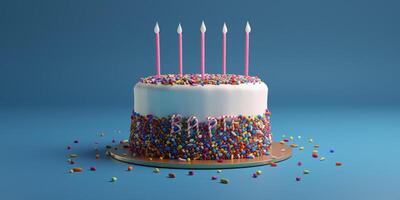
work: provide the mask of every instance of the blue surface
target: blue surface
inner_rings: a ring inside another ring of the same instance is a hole
[[[279,139],[281,134],[297,136],[301,135],[303,139],[294,141],[306,147],[303,153],[295,149],[292,159],[279,163],[277,168],[267,166],[261,167],[226,170],[219,174],[214,170],[196,170],[194,177],[186,176],[188,170],[176,170],[162,169],[160,174],[152,174],[152,168],[137,166],[130,172],[125,171],[128,165],[114,160],[103,158],[95,160],[94,142],[98,141],[102,147],[113,139],[124,139],[128,137],[129,117],[130,111],[121,109],[53,108],[39,108],[4,109],[0,114],[0,124],[2,161],[0,166],[1,178],[0,185],[2,198],[9,199],[142,199],[237,199],[400,199],[400,194],[397,185],[400,176],[397,168],[400,164],[398,142],[400,108],[351,108],[347,107],[273,108],[272,122],[275,139]],[[311,157],[311,144],[306,142],[308,138],[313,138],[316,144],[320,144],[320,156],[325,156],[326,160],[322,162]],[[228,178],[231,182],[226,186],[210,180],[211,175]],[[68,153],[76,153],[80,155],[74,166],[66,162]],[[73,166],[84,168],[85,172],[72,174],[66,172]],[[264,174],[255,179],[250,176],[259,168]],[[165,178],[170,171],[176,173],[177,179]],[[301,175],[302,169],[311,169],[311,175]],[[115,183],[108,182],[112,176],[117,176],[119,180]],[[96,172],[88,171],[89,166],[98,167]],[[335,167],[335,161],[343,162],[343,166]],[[295,182],[296,176],[302,176],[302,182]],[[303,162],[302,168],[295,165],[299,161]],[[103,130],[107,134],[103,137],[98,136]],[[66,150],[67,145],[71,145],[73,150]],[[72,144],[77,138],[80,144]],[[334,154],[329,153],[330,148],[335,150]]]

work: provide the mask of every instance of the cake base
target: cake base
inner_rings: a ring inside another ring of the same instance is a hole
[[[287,159],[291,157],[292,153],[292,148],[285,144],[282,144],[278,142],[273,142],[271,146],[271,151],[270,155],[265,155],[251,159],[235,159],[218,161],[214,160],[201,160],[183,161],[172,159],[164,159],[154,158],[150,159],[142,156],[132,156],[127,147],[127,144],[120,144],[113,147],[107,150],[107,154],[113,158],[120,161],[128,163],[153,167],[167,168],[188,169],[223,169],[234,168],[251,167],[265,165],[282,161]]]

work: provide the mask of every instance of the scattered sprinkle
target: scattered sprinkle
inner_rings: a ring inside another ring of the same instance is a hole
[[[304,147],[302,145],[300,148],[299,146],[299,150],[304,150]]]
[[[336,162],[336,166],[342,166],[342,163],[340,162]]]
[[[217,173],[221,173],[223,171],[221,170],[217,170]]]
[[[298,182],[301,181],[301,177],[296,177],[296,181]]]
[[[313,143],[313,139],[309,139],[308,141],[309,143]]]
[[[79,143],[79,141],[77,140],[75,140],[74,143]]]
[[[306,169],[304,169],[303,172],[303,174],[309,174],[310,172],[310,170]]]
[[[127,171],[132,171],[133,170],[133,166],[128,166]]]
[[[257,178],[258,175],[255,173],[253,173],[252,176],[253,178]]]
[[[90,171],[96,171],[96,167],[90,167]]]
[[[119,179],[118,178],[114,176],[112,177],[111,178],[111,182],[115,182]]]
[[[154,168],[153,171],[155,173],[160,173],[160,169],[158,168]]]
[[[217,176],[213,176],[212,175],[211,180],[217,180],[218,179]]]
[[[297,164],[298,166],[302,166],[302,162],[299,161]]]
[[[257,170],[256,173],[257,175],[261,175],[262,173],[262,171],[261,170]]]
[[[290,140],[294,140],[294,137],[292,136],[289,137]]]
[[[76,154],[69,154],[68,157],[71,158],[75,158],[79,156]]]
[[[70,150],[71,148],[71,146],[67,146],[67,150]]]
[[[220,183],[224,184],[228,184],[229,182],[229,180],[224,178],[221,178]]]
[[[188,174],[189,176],[193,176],[194,175],[194,171],[189,171]]]
[[[168,176],[168,178],[176,178],[176,175],[173,173],[169,173]]]
[[[320,160],[320,161],[324,161],[326,158],[325,157],[321,157]]]
[[[332,149],[331,148],[330,153],[334,153],[334,150]]]
[[[81,168],[72,168],[73,172],[83,172],[83,169]]]
[[[271,167],[276,167],[277,165],[277,163],[273,162],[270,163]]]

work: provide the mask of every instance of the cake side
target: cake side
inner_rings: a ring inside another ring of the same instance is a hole
[[[137,113],[132,113],[131,120],[130,149],[133,154],[153,158],[182,159],[186,161],[191,160],[213,160],[228,159],[251,158],[257,157],[263,155],[268,155],[272,141],[272,136],[270,126],[269,112],[265,111],[262,115],[252,116],[243,116],[243,115],[227,117],[227,116],[215,118],[210,116],[207,121],[201,122],[193,115],[187,118],[177,114],[166,117],[159,117],[151,115],[144,116]]]

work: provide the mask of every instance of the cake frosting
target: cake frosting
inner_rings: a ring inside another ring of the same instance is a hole
[[[185,117],[193,115],[197,117],[200,121],[204,121],[208,117],[217,117],[227,115],[242,115],[251,116],[263,114],[267,108],[267,100],[268,88],[266,84],[262,82],[256,83],[245,83],[237,85],[224,84],[216,85],[199,85],[195,86],[187,85],[158,85],[139,82],[134,86],[134,110],[143,115],[151,114],[160,117],[165,117],[174,114],[179,114]]]
[[[188,74],[183,76],[175,75],[163,75],[159,77],[152,76],[144,78],[134,86],[134,111],[131,117],[131,125],[130,148],[133,154],[142,156],[189,160],[194,159],[208,160],[252,158],[268,153],[272,140],[269,117],[268,104],[268,86],[257,77],[227,74],[229,75],[207,74],[202,78],[197,74]]]

